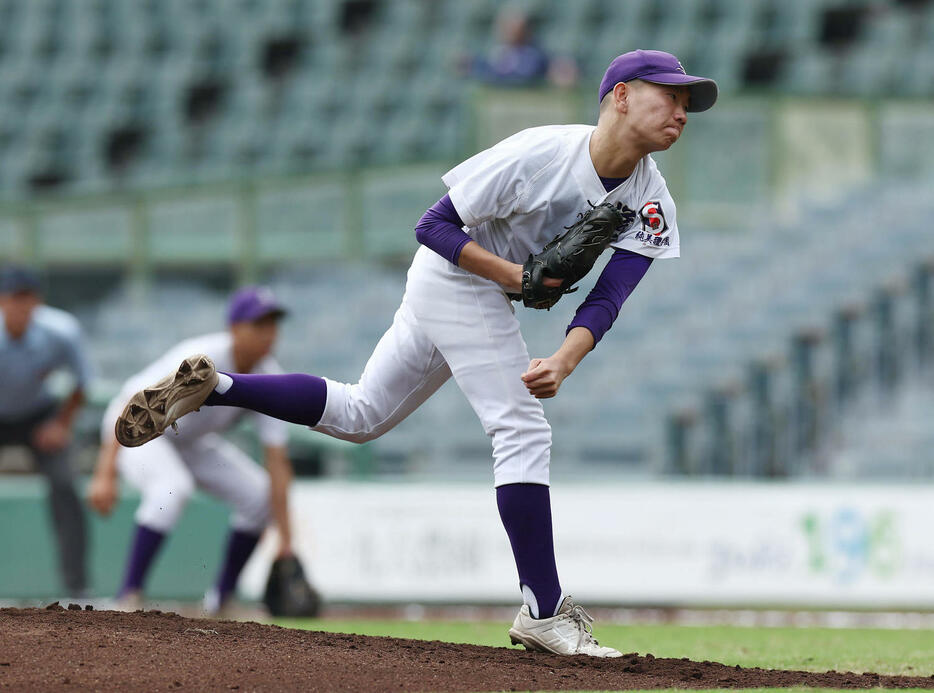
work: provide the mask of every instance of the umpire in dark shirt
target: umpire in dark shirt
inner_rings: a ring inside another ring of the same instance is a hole
[[[18,266],[8,266],[0,269],[0,446],[25,446],[31,452],[36,465],[49,483],[49,503],[58,546],[64,584],[70,595],[81,596],[86,592],[86,532],[84,511],[75,490],[75,480],[71,462],[71,437],[74,418],[84,399],[84,392],[90,377],[90,369],[81,341],[81,330],[75,318],[67,313],[42,304],[40,279],[33,270]],[[74,379],[74,389],[60,405],[50,391],[46,382],[48,374],[63,369],[69,370]]]

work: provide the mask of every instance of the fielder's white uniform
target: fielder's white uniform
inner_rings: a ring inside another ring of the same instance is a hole
[[[349,385],[327,379],[327,404],[315,430],[355,442],[369,441],[394,427],[438,389],[452,374],[493,441],[494,485],[521,483],[548,484],[551,432],[540,401],[531,395],[520,378],[531,361],[510,301],[501,285],[459,268],[426,247],[419,248],[409,270],[405,295],[392,325],[378,343],[357,384]],[[588,148],[594,125],[561,125],[527,129],[466,160],[441,177],[469,235],[488,251],[520,265],[589,207],[588,203],[617,202],[639,212],[636,222],[612,245],[657,259],[679,256],[679,241],[674,204],[665,182],[650,155],[643,158],[623,184],[608,193],[593,166]]]
[[[119,470],[125,479],[140,491],[142,498],[135,517],[137,523],[160,532],[168,532],[174,527],[195,489],[199,488],[230,504],[233,510],[231,528],[257,534],[264,529],[270,516],[268,474],[238,448],[220,435],[246,415],[254,419],[260,439],[265,446],[284,446],[288,436],[286,423],[239,407],[206,407],[184,416],[177,421],[178,436],[171,431],[143,446],[132,448],[119,447],[117,462]],[[198,337],[182,342],[138,374],[131,377],[108,406],[102,422],[102,441],[113,441],[114,423],[128,400],[135,393],[173,371],[183,359],[193,353],[204,353],[211,357],[220,370],[235,372],[230,332],[222,332]],[[274,374],[283,372],[276,361],[267,355],[252,373]]]

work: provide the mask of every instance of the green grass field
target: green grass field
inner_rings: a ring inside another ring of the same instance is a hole
[[[594,632],[600,642],[625,652],[650,653],[657,657],[688,658],[699,661],[710,660],[733,666],[820,671],[829,670],[927,676],[934,674],[934,631],[918,630],[794,628],[753,628],[730,626],[624,625],[598,624]],[[286,627],[495,646],[510,646],[506,634],[509,624],[484,622],[338,620],[276,620],[276,624]],[[775,689],[784,691],[805,689]]]

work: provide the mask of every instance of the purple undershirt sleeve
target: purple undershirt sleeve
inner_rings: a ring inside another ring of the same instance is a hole
[[[462,248],[473,239],[463,229],[463,222],[447,193],[440,200],[427,210],[415,227],[416,238],[420,244],[424,245],[456,265]]]
[[[647,271],[652,259],[628,250],[616,250],[598,279],[594,287],[580,306],[568,327],[566,333],[575,327],[585,327],[591,331],[596,345],[614,322],[622,305],[636,287]]]

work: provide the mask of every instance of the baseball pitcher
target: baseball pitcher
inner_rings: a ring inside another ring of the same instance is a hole
[[[123,445],[138,446],[160,435],[176,418],[202,405],[242,406],[349,441],[364,442],[388,432],[453,376],[492,440],[494,481],[499,512],[513,549],[524,603],[508,633],[513,643],[552,653],[617,658],[621,652],[599,645],[592,635],[592,618],[561,589],[554,557],[549,489],[551,433],[540,399],[556,396],[562,384],[613,323],[620,308],[655,259],[679,256],[679,236],[674,203],[650,153],[668,149],[681,135],[690,113],[709,109],[719,93],[713,80],[688,75],[673,54],[637,49],[611,61],[599,88],[600,109],[597,125],[562,125],[527,129],[470,158],[442,176],[449,192],[422,217],[415,230],[421,246],[409,270],[405,294],[391,326],[376,346],[357,384],[347,384],[310,375],[241,375],[218,371],[206,356],[192,356],[161,383],[132,397],[117,424],[116,435]],[[614,252],[591,293],[583,300],[558,349],[550,356],[530,359],[511,300],[519,297],[527,307],[548,308],[573,288],[606,247]]]

